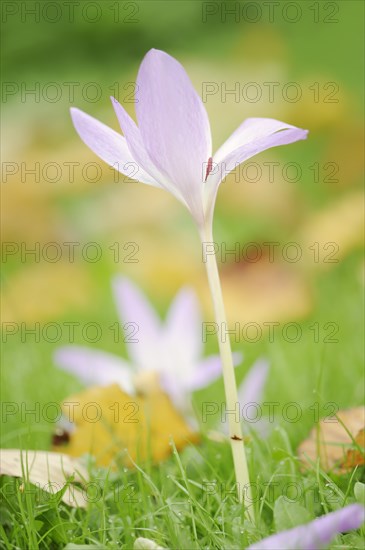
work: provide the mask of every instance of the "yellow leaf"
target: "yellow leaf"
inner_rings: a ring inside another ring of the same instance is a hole
[[[154,462],[163,461],[171,452],[170,442],[172,438],[177,448],[181,448],[190,442],[198,442],[198,436],[188,425],[184,419],[174,408],[167,395],[158,388],[152,387],[150,392],[132,397],[122,391],[116,383],[106,387],[92,387],[65,400],[62,405],[63,412],[68,419],[75,424],[75,430],[71,432],[68,444],[62,447],[62,451],[72,456],[78,457],[87,453],[94,456],[98,465],[108,466],[120,462],[131,467],[136,460],[139,464],[151,457]],[[57,446],[54,450],[61,450]]]

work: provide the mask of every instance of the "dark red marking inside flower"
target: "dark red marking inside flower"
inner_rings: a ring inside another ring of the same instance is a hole
[[[211,156],[208,160],[206,172],[205,181],[206,181],[208,177],[210,172],[212,171],[213,163],[213,159]]]

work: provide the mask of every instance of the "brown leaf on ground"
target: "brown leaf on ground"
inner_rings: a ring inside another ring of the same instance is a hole
[[[141,537],[138,537],[135,541],[133,546],[133,550],[165,550],[163,549],[165,548],[160,546],[150,539],[145,538]]]
[[[360,466],[365,464],[365,455],[364,451],[365,447],[365,429],[361,429],[355,438],[355,441],[358,448],[353,449],[347,451],[347,455],[343,467],[345,470],[349,470],[355,468],[356,466]]]
[[[73,476],[73,481],[82,483],[88,480],[88,474],[85,468],[76,460],[66,455],[52,452],[42,451],[22,451],[19,449],[0,449],[0,475],[5,475],[20,478],[26,480],[35,485],[40,489],[52,494],[63,489],[69,477]],[[86,507],[87,502],[81,489],[70,483],[61,499],[67,504],[73,507]]]
[[[339,411],[335,417],[328,417],[322,420],[312,428],[308,438],[302,442],[298,449],[298,455],[305,466],[309,467],[319,459],[321,467],[327,471],[333,470],[339,473],[343,473],[352,469],[357,465],[364,464],[364,453],[361,449],[364,445],[365,407],[357,407],[351,409]]]
[[[297,268],[280,263],[272,263],[269,258],[263,258],[257,262],[241,262],[228,264],[221,269],[223,291],[228,319],[233,324],[239,322],[242,328],[243,324],[255,322],[261,324],[270,320],[281,322],[305,317],[312,309],[312,298],[309,286]]]
[[[87,269],[76,264],[62,261],[56,264],[43,262],[26,266],[15,274],[3,285],[1,305],[1,312],[3,320],[7,322],[21,322],[28,323],[48,321],[59,317],[66,312],[77,307],[86,308],[90,301],[93,291],[93,284]]]
[[[339,261],[355,248],[362,246],[364,239],[364,193],[358,191],[347,195],[340,200],[337,200],[322,210],[311,216],[300,230],[298,241],[302,244],[303,250],[307,255],[306,260],[308,266],[317,269],[328,269],[337,265]]]

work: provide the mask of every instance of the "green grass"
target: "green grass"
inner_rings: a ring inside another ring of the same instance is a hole
[[[21,480],[1,477],[1,548],[60,549],[86,545],[90,548],[133,548],[134,539],[142,535],[169,549],[240,549],[286,526],[279,521],[281,508],[290,506],[294,516],[302,522],[355,501],[354,488],[356,481],[365,481],[364,469],[360,468],[341,477],[323,472],[315,465],[306,473],[301,472],[296,454],[297,445],[306,437],[315,420],[313,404],[318,401],[319,416],[324,416],[326,403],[334,402],[341,408],[360,405],[363,399],[363,360],[361,342],[363,319],[359,308],[363,291],[359,276],[361,263],[359,254],[354,252],[336,268],[317,277],[314,283],[316,306],[310,317],[302,322],[304,338],[292,345],[279,337],[271,344],[266,338],[256,344],[243,343],[235,347],[245,352],[246,359],[237,376],[242,379],[254,358],[264,355],[270,360],[271,368],[264,401],[279,401],[281,405],[293,400],[300,406],[302,414],[298,422],[292,423],[285,420],[280,412],[276,417],[276,427],[266,440],[261,440],[253,433],[247,448],[251,481],[257,484],[258,493],[254,503],[255,523],[249,523],[236,499],[230,447],[227,443],[215,442],[204,436],[201,445],[188,447],[178,455],[172,447],[171,458],[158,465],[144,464],[133,470],[108,471],[89,463],[91,480],[95,480],[100,488],[100,495],[85,509],[71,509],[59,500],[61,495],[51,496],[32,491],[20,491]],[[50,401],[58,403],[82,386],[72,377],[54,368],[52,354],[57,345],[22,343],[10,338],[4,348],[2,402],[18,402],[19,410],[5,419],[2,428],[2,448],[47,449],[55,425],[40,414],[38,418],[31,414],[22,417],[20,404],[33,411],[37,402],[40,408]],[[322,323],[329,320],[339,322],[339,342],[334,344],[314,343],[308,327],[315,321]],[[195,395],[194,402],[198,413],[204,400],[223,402],[223,381],[219,381]],[[334,549],[363,549],[363,532],[338,536],[330,546]],[[98,347],[121,353],[111,341],[98,342]],[[214,426],[212,422],[202,426],[204,432]],[[116,314],[110,302],[110,320]]]
[[[287,434],[279,427],[265,443],[253,437],[248,449],[252,484],[259,489],[255,492],[253,508],[256,519],[253,524],[244,518],[242,506],[237,502],[229,447],[228,443],[218,443],[205,439],[201,446],[187,448],[180,456],[173,447],[171,458],[161,465],[130,470],[122,469],[112,472],[89,465],[91,480],[97,483],[98,492],[89,491],[90,503],[87,510],[71,509],[60,501],[60,494],[51,496],[39,491],[19,490],[20,481],[10,478],[2,478],[2,548],[29,548],[34,549],[63,548],[76,549],[78,545],[86,545],[90,548],[132,548],[136,537],[143,536],[171,549],[240,549],[272,533],[277,523],[279,528],[289,528],[293,523],[283,523],[279,510],[284,508],[287,515],[295,518],[295,511],[302,513],[296,521],[302,522],[304,518],[303,508],[307,519],[313,519],[319,514],[337,509],[354,501],[354,482],[364,479],[364,470],[359,470],[340,478],[331,478],[315,467],[304,476],[299,469],[297,459],[291,450]],[[362,548],[361,533],[351,533],[336,538],[331,548]]]

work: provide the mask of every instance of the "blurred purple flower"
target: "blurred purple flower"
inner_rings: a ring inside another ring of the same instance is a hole
[[[269,365],[267,361],[263,359],[258,359],[251,368],[238,388],[238,398],[241,408],[245,409],[251,404],[255,406],[260,406],[261,404],[265,385],[268,377]],[[247,415],[247,410],[244,414],[246,420],[250,419]]]
[[[58,349],[55,354],[55,362],[61,368],[77,376],[86,384],[106,385],[117,382],[122,389],[131,395],[135,394],[141,373],[158,373],[160,383],[176,405],[185,411],[189,405],[189,398],[192,392],[206,386],[222,374],[220,355],[214,355],[201,359],[203,351],[201,314],[196,296],[192,289],[186,288],[180,290],[170,307],[165,324],[161,321],[147,299],[135,285],[126,278],[119,276],[113,280],[114,295],[121,324],[127,329],[125,340],[130,362],[112,354],[90,348],[75,346],[66,346]],[[234,357],[236,365],[242,361],[241,354],[235,352]]]
[[[332,540],[337,534],[357,529],[365,522],[365,508],[358,504],[353,504],[344,508],[318,518],[307,524],[301,525],[289,530],[278,533],[264,539],[250,546],[247,550],[319,550],[329,545]]]
[[[265,118],[250,118],[244,121],[213,156],[210,126],[205,106],[193,87],[182,65],[171,56],[162,51],[151,49],[143,59],[137,77],[138,98],[136,104],[137,125],[115,98],[111,98],[124,137],[92,117],[75,108],[70,109],[75,128],[86,145],[108,164],[129,177],[131,165],[137,167],[134,178],[146,184],[167,190],[186,206],[200,228],[211,225],[216,197],[219,185],[226,175],[247,159],[271,147],[288,144],[307,138],[307,131],[273,119]]]
[[[272,427],[266,417],[262,418],[262,407],[261,407],[265,385],[267,381],[269,370],[269,363],[264,359],[258,359],[248,372],[238,388],[238,398],[242,415],[244,421],[243,428],[249,426],[253,429],[263,438],[268,437]]]
[[[265,359],[261,358],[254,363],[242,381],[238,388],[238,399],[240,415],[243,421],[243,429],[249,426],[257,432],[261,437],[267,437],[270,431],[270,426],[267,419],[262,417],[261,404],[265,385],[268,377],[269,369],[269,364]],[[228,435],[228,423],[226,418],[224,423],[222,417],[221,428],[224,433]]]

